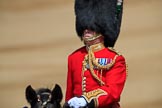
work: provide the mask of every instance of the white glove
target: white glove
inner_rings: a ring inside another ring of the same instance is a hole
[[[76,108],[85,107],[87,104],[86,100],[82,97],[77,98],[79,97],[74,97],[72,98],[68,101],[68,103],[71,108]]]

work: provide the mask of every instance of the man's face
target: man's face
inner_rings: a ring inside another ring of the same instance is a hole
[[[89,41],[87,40],[91,38],[97,33],[91,30],[85,29],[87,30],[84,30],[83,36],[83,40],[87,41],[85,40]]]
[[[83,37],[82,38],[84,42],[85,45],[92,45],[98,43],[103,42],[103,36],[101,34],[97,33],[94,31],[86,29],[85,31],[84,29]]]

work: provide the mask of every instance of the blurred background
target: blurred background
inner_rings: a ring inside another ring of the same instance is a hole
[[[30,84],[34,88],[47,87],[52,88],[57,82],[62,88],[64,96],[65,94],[67,67],[67,57],[72,52],[83,45],[79,38],[77,36],[75,30],[74,1],[75,0],[0,0],[0,108],[20,108],[27,104],[25,97],[25,87]],[[162,0],[125,0],[123,19],[121,32],[115,47],[118,50],[125,56],[128,64],[128,78],[123,92],[121,98],[121,102],[122,108],[162,108],[162,84],[161,86],[162,78],[162,31]],[[61,102],[64,103],[64,98]]]

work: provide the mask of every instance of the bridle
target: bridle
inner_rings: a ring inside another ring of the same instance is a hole
[[[51,93],[47,92],[44,92],[42,93],[38,95],[37,94],[38,102],[40,102],[42,107],[44,107],[50,102],[52,97]],[[43,102],[41,99],[41,96],[39,95],[48,95],[48,99],[47,100]]]

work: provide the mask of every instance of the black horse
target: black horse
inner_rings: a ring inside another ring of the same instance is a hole
[[[63,97],[62,91],[60,86],[57,83],[54,88],[52,89],[54,90],[51,90],[47,88],[41,88],[37,90],[35,90],[30,86],[32,85],[27,86],[25,93],[26,91],[26,99],[30,105],[31,107],[32,108],[61,108],[61,104],[60,103]],[[25,107],[23,108],[27,108],[29,107]]]

